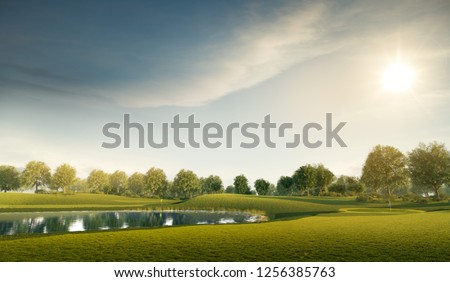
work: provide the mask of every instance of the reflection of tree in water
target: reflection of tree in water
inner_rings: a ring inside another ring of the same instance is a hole
[[[54,217],[44,218],[44,226],[45,226],[48,233],[63,232],[67,232],[71,223],[71,219],[68,217],[62,216],[60,217]],[[35,233],[43,233],[41,232],[32,232]]]
[[[45,229],[45,221],[43,217],[40,217],[36,218],[29,218],[18,221],[15,222],[15,225],[14,229],[17,230],[16,233],[26,234],[35,233],[44,233]]]
[[[10,234],[10,233],[12,230],[14,223],[15,222],[9,221],[7,222],[0,222],[0,235]]]
[[[70,227],[73,222],[82,222],[84,230],[116,229],[124,227],[134,228],[143,227],[156,227],[166,225],[182,225],[203,223],[208,224],[220,223],[222,219],[232,219],[236,222],[245,222],[249,215],[241,214],[231,214],[203,212],[91,212],[93,213],[73,214],[56,216],[52,215],[47,217],[40,215],[40,217],[36,217],[20,218],[16,220],[12,220],[0,221],[0,235],[11,234],[49,233],[68,232]]]
[[[20,219],[15,221],[0,222],[0,234],[4,235],[7,234],[21,234],[44,233],[67,232],[69,229],[70,224],[70,220],[65,217],[61,216],[59,217],[40,217]]]
[[[86,230],[98,230],[104,228],[114,229],[122,227],[124,225],[125,221],[124,215],[118,212],[106,212],[102,213],[95,213],[87,215],[83,217],[83,225]]]

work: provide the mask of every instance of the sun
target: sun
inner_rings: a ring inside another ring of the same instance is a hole
[[[382,81],[383,89],[388,92],[399,93],[410,91],[412,88],[415,76],[415,72],[411,67],[404,63],[397,61],[386,68],[383,74],[383,79]]]

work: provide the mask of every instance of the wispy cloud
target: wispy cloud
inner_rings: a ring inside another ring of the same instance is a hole
[[[333,46],[322,41],[326,31],[323,26],[324,18],[328,8],[325,4],[317,2],[309,5],[298,5],[280,8],[273,20],[269,20],[260,16],[254,16],[243,26],[238,27],[229,39],[212,43],[201,56],[191,58],[189,66],[182,66],[181,76],[171,77],[157,81],[150,80],[135,84],[127,84],[109,91],[103,95],[112,95],[117,102],[127,107],[156,107],[165,105],[182,106],[198,106],[217,99],[233,92],[256,85],[303,61],[328,52],[340,46],[334,42]]]

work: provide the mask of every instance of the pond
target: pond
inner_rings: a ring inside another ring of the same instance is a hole
[[[225,224],[254,222],[261,221],[261,216],[240,212],[182,211],[80,211],[75,212],[32,212],[10,213],[0,213],[0,235],[35,234],[77,232],[99,230],[155,227],[204,224]]]

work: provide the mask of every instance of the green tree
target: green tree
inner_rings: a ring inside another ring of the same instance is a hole
[[[357,177],[353,177],[347,176],[346,179],[346,190],[350,192],[358,194],[364,192],[365,188],[365,185],[362,183],[360,181]]]
[[[295,189],[293,178],[289,176],[281,176],[277,183],[276,190],[277,195],[283,196],[288,195],[292,195]]]
[[[341,175],[336,181],[329,186],[328,190],[331,192],[339,193],[344,195],[348,193],[353,194],[363,193],[365,186],[357,179],[359,178],[349,176]]]
[[[271,184],[267,181],[261,178],[262,179],[257,179],[254,184],[254,186],[259,196],[260,195],[267,195],[269,191],[270,185]]]
[[[20,175],[18,171],[15,167],[11,166],[3,165],[1,166],[0,167],[0,191],[7,192],[7,191],[16,190],[20,187]]]
[[[210,194],[224,193],[224,189],[222,181],[220,177],[215,175],[211,175],[202,180],[202,187],[203,193]]]
[[[166,198],[173,198],[171,199],[179,198],[178,190],[177,192],[175,188],[174,189],[173,181],[169,181],[171,180],[167,181],[167,187],[163,197]]]
[[[89,189],[91,193],[99,193],[104,191],[108,189],[109,182],[109,178],[108,174],[101,170],[92,170],[90,174],[87,179],[87,186]]]
[[[57,189],[59,188],[63,188],[63,192],[66,193],[68,188],[75,182],[76,178],[76,169],[68,164],[63,164],[58,167],[52,177],[52,183]]]
[[[122,171],[117,170],[109,176],[109,182],[108,189],[105,190],[105,193],[110,194],[121,195],[125,194],[126,191],[128,187],[128,177],[126,173]]]
[[[294,184],[296,188],[299,192],[306,192],[306,193],[308,197],[311,193],[312,189],[316,188],[317,181],[317,177],[316,168],[313,166],[308,164],[308,165],[301,166],[298,170],[296,170],[292,178],[293,178]]]
[[[166,192],[167,188],[167,179],[166,175],[162,169],[152,167],[148,171],[147,170],[145,184],[146,182],[146,188],[148,195],[152,196],[156,196],[160,198],[164,198],[163,197]]]
[[[444,144],[441,144],[434,142],[427,145],[421,142],[417,148],[416,148],[408,154],[409,158],[409,170],[413,186],[423,187],[425,189],[432,189],[437,199],[440,200],[440,190],[442,186],[450,181],[450,152],[446,149]]]
[[[325,167],[321,164],[319,164],[316,168],[316,175],[317,179],[316,180],[317,194],[319,195],[327,192],[329,186],[332,182],[334,178],[334,174],[327,168]]]
[[[234,192],[238,194],[251,194],[250,188],[248,184],[248,179],[243,175],[239,175],[234,178],[234,186],[235,190]]]
[[[145,181],[146,179],[144,174],[138,172],[134,172],[128,179],[128,189],[132,195],[140,196],[144,196],[145,194]]]
[[[270,183],[269,188],[269,190],[267,194],[265,195],[275,195],[276,193],[276,186],[274,184]]]
[[[36,193],[41,186],[46,186],[50,184],[51,178],[50,168],[43,162],[39,161],[30,161],[26,166],[24,171],[22,173],[22,180],[24,184],[35,188]]]
[[[173,185],[176,190],[182,195],[187,198],[193,198],[191,197],[201,190],[200,184],[200,181],[197,175],[193,172],[189,170],[185,170],[183,169],[178,172],[178,173],[174,179]]]
[[[72,186],[72,189],[77,192],[88,192],[87,179],[82,179],[77,177],[74,182]]]
[[[225,193],[231,194],[235,193],[235,187],[232,185],[228,185],[225,190]]]
[[[387,196],[390,207],[394,191],[408,185],[409,179],[407,164],[407,157],[397,149],[391,146],[385,146],[377,145],[369,154],[363,167],[361,181],[366,185],[376,191],[383,191]]]

